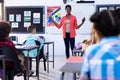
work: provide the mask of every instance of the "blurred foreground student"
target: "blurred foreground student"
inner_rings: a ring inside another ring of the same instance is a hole
[[[98,36],[100,40],[101,41],[97,44],[94,44],[88,47],[85,51],[84,55],[82,68],[81,73],[80,80],[120,80],[120,48],[120,38],[118,36],[120,33],[120,12],[119,12],[120,10],[112,11],[106,10],[104,10],[100,12],[96,12],[91,16],[90,21],[93,22],[93,28],[95,29]]]
[[[18,51],[16,49],[14,44],[12,43],[14,42],[9,41],[9,39],[8,38],[11,31],[11,26],[8,22],[2,21],[0,23],[0,46],[2,46],[6,45],[10,47],[11,47],[16,54],[17,55],[18,55]],[[23,66],[24,65],[19,64],[22,62],[17,58],[19,57],[15,58],[14,57],[15,63],[14,64],[16,65],[14,65],[10,62],[7,61],[6,64],[6,75],[8,71],[9,70],[13,70],[14,71],[13,75],[17,75],[22,74]],[[12,77],[9,77],[9,80],[13,80]],[[12,54],[13,53],[9,53],[14,56],[14,53]],[[0,66],[1,68],[1,63]]]
[[[11,47],[15,52],[19,59],[17,59],[19,60],[15,62],[18,62],[16,64],[20,66],[16,66],[16,69],[20,70],[18,69],[22,68],[24,71],[25,69],[30,76],[32,74],[31,71],[28,71],[27,66],[27,62],[25,57],[23,53],[18,51],[15,47],[14,43],[12,42],[8,39],[9,37],[9,35],[12,29],[10,24],[7,22],[4,21],[0,22],[0,45],[7,45]],[[22,72],[16,74],[19,76],[22,75]],[[11,65],[9,62],[8,65]],[[11,53],[11,55],[12,55],[12,54]],[[14,67],[14,66],[13,65],[13,67]],[[18,70],[18,72],[19,72],[19,71]]]

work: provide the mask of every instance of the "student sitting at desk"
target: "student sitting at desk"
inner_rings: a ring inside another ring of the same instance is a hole
[[[40,36],[36,35],[36,26],[35,25],[31,25],[27,28],[28,34],[29,32],[28,37],[27,35],[24,43],[26,45],[30,44],[29,45],[31,44],[40,46],[39,47],[38,51],[39,50],[40,50],[39,59],[44,58],[45,58],[45,56],[43,52],[43,47],[44,39],[40,38]],[[38,54],[37,50],[36,48],[36,50],[32,50],[29,55],[29,57],[36,57],[36,60],[37,60],[37,52]],[[27,55],[26,52],[24,52],[25,56]],[[30,64],[30,69],[32,66],[30,62]],[[31,58],[30,59],[31,61]],[[37,61],[36,61],[36,62],[37,62]]]
[[[31,39],[33,39],[40,42],[41,43],[45,42],[42,40],[44,39],[42,39],[37,35],[36,34],[36,26],[32,25],[28,27],[27,30],[29,34],[26,38],[25,41]]]
[[[27,30],[29,34],[28,33],[28,37],[27,35],[25,41],[32,39],[36,41],[36,44],[40,46],[40,44],[43,44],[44,42],[44,40],[37,35],[36,34],[36,26],[34,25],[32,25],[28,27]],[[41,53],[43,53],[43,48],[42,46]]]
[[[18,55],[18,51],[16,50],[15,45],[13,44],[13,42],[9,41],[8,37],[9,37],[9,34],[11,32],[11,25],[8,22],[2,21],[2,22],[0,22],[0,46],[4,46],[4,45],[7,45],[10,46],[15,52]],[[16,76],[16,74],[20,74],[20,73],[23,73],[21,71],[22,70],[22,67],[23,65],[20,64],[22,62],[18,58],[15,58],[16,61],[15,62],[17,62],[15,64],[20,66],[13,66],[10,62],[6,62],[6,65],[7,65],[7,69],[10,69],[11,70],[13,68],[16,70],[14,72]],[[9,80],[12,80],[12,79],[9,79]],[[2,66],[0,65],[0,66]],[[11,54],[12,55],[12,54]],[[15,68],[14,67],[15,67]]]
[[[19,65],[20,64],[20,66],[19,66],[15,66],[17,67],[15,68],[19,70],[21,65],[22,68],[27,71],[27,64],[26,66],[27,63],[25,58],[23,54],[24,53],[19,53],[17,49],[15,47],[14,43],[12,42],[8,39],[9,37],[9,35],[12,29],[10,24],[7,22],[2,21],[1,23],[0,21],[0,45],[7,45],[11,47],[15,52],[17,55],[19,59],[18,60],[20,61],[15,61],[18,63],[15,63]],[[18,76],[22,74],[22,72],[21,72],[17,74]],[[10,64],[8,63],[8,65],[12,65]],[[12,54],[11,53],[11,55],[12,55]],[[30,71],[28,71],[28,72],[29,72]]]

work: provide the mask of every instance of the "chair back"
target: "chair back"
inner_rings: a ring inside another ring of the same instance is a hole
[[[6,60],[10,61],[14,61],[13,58],[16,57],[16,56],[13,50],[10,46],[5,45],[1,45],[0,48],[0,55],[5,55],[4,58]]]
[[[13,48],[7,45],[0,45],[0,55],[4,55],[4,60],[8,62],[4,62],[6,63],[9,62],[13,63],[13,66],[14,70],[13,70],[15,74],[22,70],[21,63],[20,65],[20,60],[19,60],[17,55],[16,52],[12,49]],[[0,64],[2,64],[1,62]],[[6,65],[6,67],[7,67],[7,66]],[[9,66],[8,65],[8,67],[9,67]]]
[[[10,36],[9,39],[11,41],[15,44],[18,44],[18,37],[16,36]]]
[[[37,45],[34,39],[28,39],[30,40],[26,40],[24,43],[24,46],[31,46],[29,45],[36,46]],[[38,53],[38,49],[32,49],[34,50],[30,50],[29,53],[29,57],[36,57]],[[23,51],[24,54],[27,58],[28,51]]]

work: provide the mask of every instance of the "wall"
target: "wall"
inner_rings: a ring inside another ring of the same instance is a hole
[[[95,0],[95,3],[91,3],[85,4],[86,3],[81,4],[83,3],[76,4],[76,0],[71,1],[72,0],[68,0],[69,2],[66,4],[71,4],[72,6],[72,14],[73,14],[77,16],[78,24],[82,23],[81,22],[81,20],[85,15],[86,19],[85,24],[79,29],[77,30],[76,43],[76,44],[87,38],[89,38],[89,35],[91,27],[91,23],[89,22],[89,18],[91,15],[95,10],[95,5],[98,4],[110,4],[115,3],[113,4],[118,4],[118,1],[120,2],[119,0],[99,0]],[[5,0],[5,6],[40,6],[42,5],[46,7],[49,6],[61,6],[61,12],[63,16],[65,14],[65,12],[64,8],[65,4],[63,4],[63,0]],[[64,45],[63,40],[61,34],[61,28],[60,30],[58,29],[54,26],[48,27],[46,24],[45,30],[45,34],[37,34],[39,35],[43,35],[45,37],[46,41],[54,41],[55,43],[55,53],[56,57],[58,54],[59,56],[61,55],[65,55],[64,52]],[[12,35],[17,35],[19,40],[19,43],[22,43],[24,40],[25,36],[27,36],[27,34],[19,34],[15,33],[17,34],[9,34]],[[45,25],[47,21],[47,17],[45,20]],[[47,12],[45,9],[45,13]]]

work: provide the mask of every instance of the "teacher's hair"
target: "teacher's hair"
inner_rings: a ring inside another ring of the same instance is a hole
[[[71,11],[71,8],[72,10],[71,5],[67,5],[66,4],[65,9],[69,7],[70,9]]]

